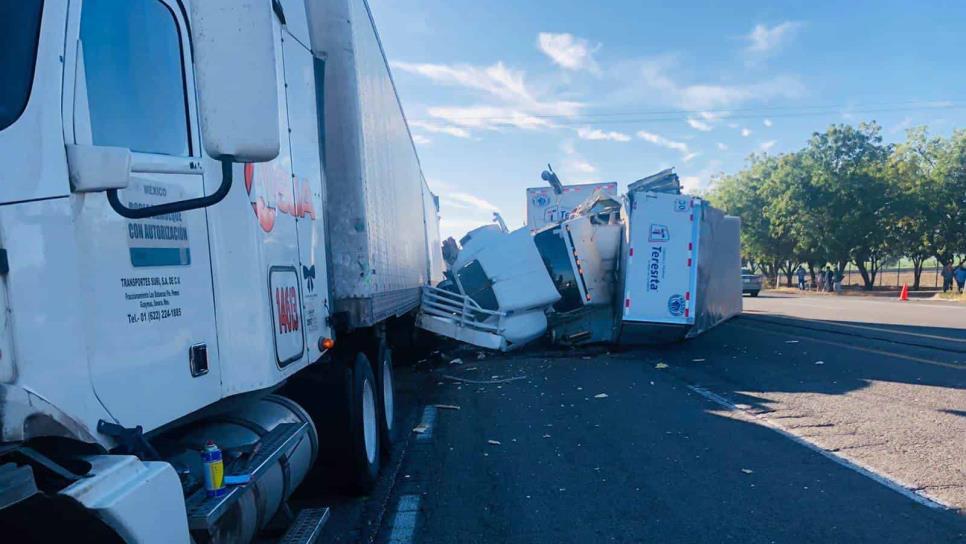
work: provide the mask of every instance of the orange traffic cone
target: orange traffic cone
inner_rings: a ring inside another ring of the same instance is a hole
[[[905,282],[902,287],[901,291],[899,295],[899,300],[902,301],[908,301],[908,286]]]

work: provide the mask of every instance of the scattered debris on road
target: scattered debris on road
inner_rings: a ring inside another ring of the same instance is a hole
[[[465,383],[483,385],[507,383],[520,380],[527,379],[526,375],[517,376],[508,378],[485,380],[477,380],[449,375],[443,375],[443,378]]]
[[[449,361],[450,366],[451,365],[461,365],[464,363],[463,362],[461,358],[455,358]]]
[[[608,395],[605,393],[600,393],[596,395],[595,394],[594,398],[602,399],[604,398],[608,398]]]
[[[703,362],[707,359],[703,358],[695,358],[691,360],[693,361],[691,362]]]
[[[422,434],[426,432],[427,431],[429,427],[428,426],[424,424],[420,424],[413,428],[413,432],[418,434]]]
[[[818,365],[824,365],[824,361],[817,361],[813,364]]]
[[[753,470],[745,468],[742,468],[741,471],[746,474],[752,474],[753,472]]]
[[[656,370],[657,369],[664,369],[669,368],[669,365],[665,364],[667,363],[660,362],[655,365]]]
[[[433,405],[438,409],[455,410],[459,410],[462,408],[461,407],[457,405],[441,404],[437,404]]]
[[[785,343],[790,344],[800,343],[799,342],[799,340],[786,340]]]
[[[490,440],[486,441],[491,445],[501,445],[501,442],[499,441],[490,439]]]

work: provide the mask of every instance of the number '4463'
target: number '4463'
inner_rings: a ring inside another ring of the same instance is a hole
[[[296,287],[277,287],[275,290],[276,306],[278,310],[277,314],[279,333],[284,334],[299,331],[299,325],[298,305]]]

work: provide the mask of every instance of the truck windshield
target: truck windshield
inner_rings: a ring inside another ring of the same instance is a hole
[[[0,131],[6,128],[17,120],[26,107],[30,93],[34,73],[43,0],[22,0],[15,2],[4,2],[0,7],[0,36],[3,36],[4,45],[0,49],[0,95]]]

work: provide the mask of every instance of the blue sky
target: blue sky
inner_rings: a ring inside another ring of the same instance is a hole
[[[812,133],[838,122],[879,121],[888,142],[902,140],[906,128],[925,123],[933,134],[946,135],[966,125],[966,2],[652,2],[624,0],[543,2],[439,0],[369,0],[429,183],[442,199],[442,234],[457,236],[490,220],[492,211],[499,210],[512,228],[524,224],[526,187],[543,185],[539,174],[549,161],[565,184],[616,180],[622,185],[673,165],[689,190],[705,189],[713,174],[738,171],[752,152],[780,153],[800,148]]]

